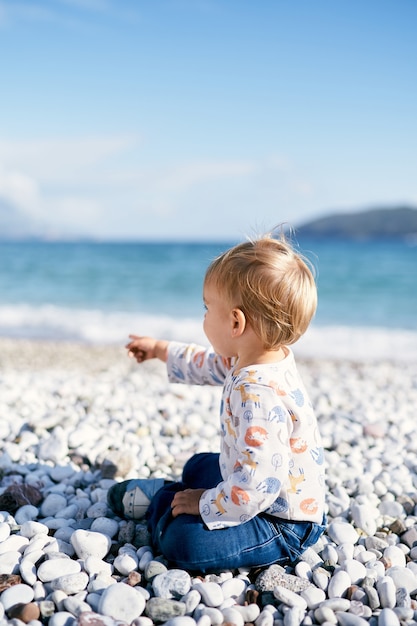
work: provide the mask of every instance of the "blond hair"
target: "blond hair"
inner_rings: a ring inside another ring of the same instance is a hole
[[[205,284],[213,285],[227,300],[232,307],[241,309],[266,350],[276,349],[280,346],[294,344],[307,329],[317,307],[317,291],[313,274],[308,261],[292,247],[283,235],[277,240],[269,234],[256,239],[241,243],[228,250],[215,259],[208,268],[205,277]]]

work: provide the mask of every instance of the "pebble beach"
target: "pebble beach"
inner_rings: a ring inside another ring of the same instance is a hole
[[[116,481],[139,477],[179,478],[184,463],[194,452],[218,450],[218,406],[221,389],[168,384],[163,364],[152,361],[139,366],[119,347],[0,339],[0,624],[67,626],[109,626],[166,624],[170,626],[245,626],[311,626],[315,624],[350,626],[397,626],[417,623],[417,438],[415,432],[417,401],[417,363],[410,361],[355,361],[327,359],[297,360],[317,413],[326,453],[328,527],[321,539],[294,564],[283,567],[274,565],[261,571],[227,571],[206,575],[175,569],[152,551],[145,523],[122,520],[111,513],[106,504],[107,489]]]

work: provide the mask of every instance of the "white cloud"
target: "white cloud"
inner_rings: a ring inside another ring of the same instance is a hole
[[[228,218],[230,222],[252,220],[255,212],[259,219],[274,223],[287,218],[289,208],[300,210],[304,202],[314,200],[314,187],[283,155],[269,155],[262,159],[199,159],[152,165],[146,164],[146,154],[138,136],[111,136],[21,141],[0,141],[0,196],[7,200],[8,205],[58,232],[106,236],[132,236],[163,224],[171,232],[173,220],[180,220],[186,227],[197,229],[203,212],[213,221]]]
[[[8,170],[0,167],[0,198],[7,204],[11,206],[16,206],[24,211],[28,211],[35,214],[39,207],[39,189],[36,180],[18,171]]]

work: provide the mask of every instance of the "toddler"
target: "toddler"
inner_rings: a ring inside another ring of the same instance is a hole
[[[132,335],[127,347],[129,355],[140,363],[155,357],[166,362],[169,380],[176,383],[223,385],[220,413],[220,453],[201,453],[195,455],[185,464],[181,482],[171,482],[160,479],[135,479],[115,484],[108,492],[108,503],[115,513],[126,518],[139,519],[147,505],[146,517],[154,548],[175,567],[205,573],[295,561],[306,548],[317,542],[324,529],[324,455],[315,415],[297,370],[290,346],[305,332],[316,310],[317,294],[313,276],[307,264],[285,239],[268,235],[232,247],[213,261],[206,272],[203,294],[205,308],[204,331],[211,345],[208,349],[201,346]]]

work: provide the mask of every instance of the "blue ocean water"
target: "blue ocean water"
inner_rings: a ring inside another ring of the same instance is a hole
[[[203,308],[202,299],[202,282],[206,268],[212,259],[235,242],[199,243],[136,242],[132,243],[74,243],[0,242],[0,336],[102,343],[124,343],[129,333],[152,334],[170,339],[205,341],[202,329]],[[316,267],[319,298],[318,311],[310,329],[295,348],[304,356],[331,356],[347,358],[397,358],[417,359],[417,247],[402,241],[351,241],[327,240],[300,240],[299,248]]]

